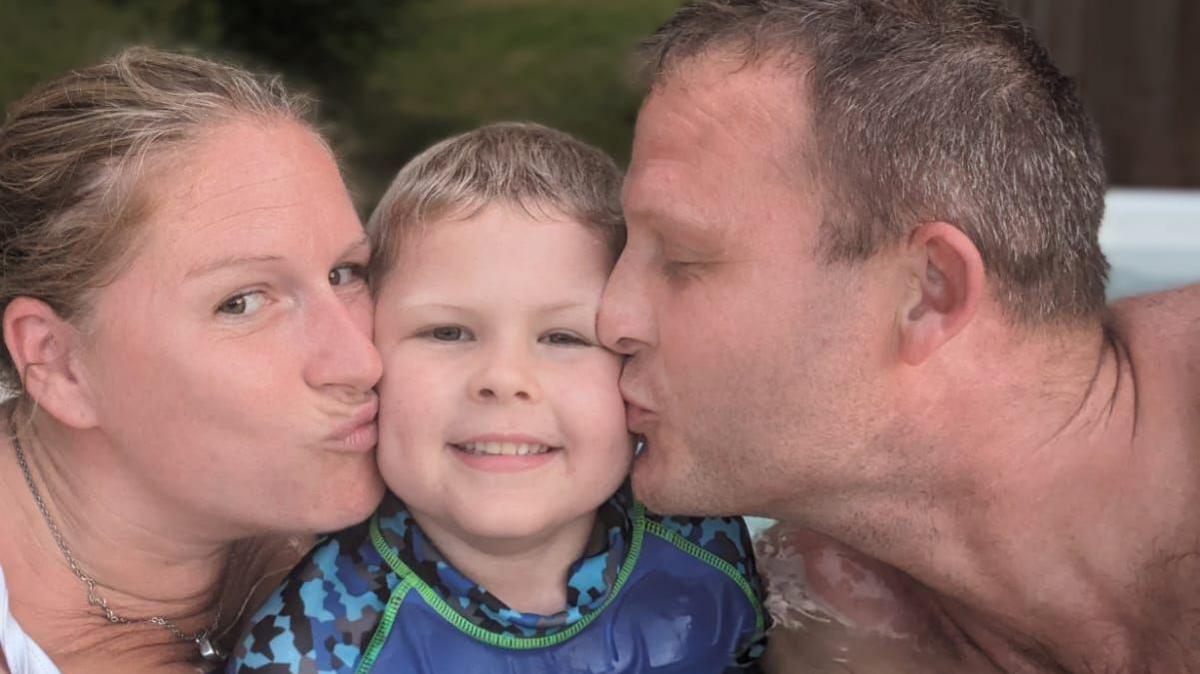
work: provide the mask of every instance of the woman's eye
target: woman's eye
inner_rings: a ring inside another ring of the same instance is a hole
[[[240,316],[253,314],[261,308],[265,303],[265,294],[261,291],[251,291],[237,294],[223,301],[217,308],[217,313]]]
[[[556,331],[547,334],[542,337],[540,341],[548,344],[562,346],[590,346],[591,342],[573,333],[562,331]]]
[[[329,281],[331,285],[336,287],[363,280],[365,277],[365,269],[362,265],[354,264],[346,264],[333,269],[329,274]]]
[[[470,339],[470,333],[464,328],[457,326],[440,326],[429,329],[425,333],[427,336],[437,341],[450,342],[466,341]]]

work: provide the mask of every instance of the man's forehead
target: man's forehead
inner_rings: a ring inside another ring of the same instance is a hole
[[[777,190],[789,192],[803,185],[808,164],[803,160],[805,119],[798,72],[770,62],[748,64],[728,58],[698,57],[694,62],[675,67],[650,95],[640,114],[624,195],[627,214],[637,219],[665,209],[682,216],[681,211],[698,211],[685,221],[726,220],[730,214],[724,210],[747,208],[717,197],[721,194],[757,194],[764,197]]]
[[[724,135],[745,142],[747,136],[762,139],[783,133],[794,138],[807,126],[808,115],[801,74],[794,68],[788,68],[776,60],[764,60],[747,63],[744,59],[719,53],[695,57],[672,68],[653,89],[647,99],[639,119],[658,117],[672,131],[682,139],[699,141]]]

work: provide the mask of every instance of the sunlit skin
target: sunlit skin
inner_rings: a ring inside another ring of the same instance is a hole
[[[105,585],[101,592],[119,614],[183,616],[180,624],[191,631],[209,625],[212,594],[232,540],[249,536],[316,533],[341,528],[367,517],[383,493],[374,458],[376,395],[382,365],[371,341],[373,305],[362,272],[370,251],[332,156],[308,128],[281,120],[235,120],[208,130],[180,153],[155,156],[145,189],[152,203],[129,260],[111,284],[95,290],[90,313],[73,324],[58,321],[45,305],[26,299],[14,301],[4,316],[9,349],[28,364],[26,386],[40,407],[24,443],[51,508],[80,564]],[[163,629],[149,625],[107,627],[84,602],[84,588],[71,574],[38,515],[14,461],[3,463],[2,512],[23,514],[0,518],[0,549],[16,616],[64,671],[193,671],[181,662],[196,656],[194,647],[177,644]]]
[[[1137,665],[1166,673],[1194,661],[1195,621],[1197,582],[1200,444],[1200,287],[1114,306],[1107,340],[1098,321],[1027,329],[1013,325],[993,295],[980,253],[951,223],[913,223],[908,237],[865,262],[829,264],[820,258],[821,188],[806,169],[808,101],[794,74],[769,61],[749,65],[716,52],[688,62],[650,92],[639,117],[624,199],[630,239],[609,280],[598,324],[603,343],[629,356],[620,385],[630,408],[629,429],[646,437],[646,450],[633,465],[633,487],[649,506],[661,511],[766,515],[788,523],[774,542],[798,555],[794,576],[804,575],[811,600],[839,620],[775,634],[771,661],[776,671],[866,672],[983,671],[1114,671]]]
[[[457,568],[517,610],[551,615],[564,608],[567,567],[581,555],[592,532],[595,510],[617,490],[627,473],[633,455],[618,387],[620,357],[598,344],[594,321],[612,257],[600,237],[580,224],[557,217],[533,217],[519,208],[495,203],[474,216],[432,223],[405,243],[397,263],[380,284],[375,333],[386,371],[379,388],[381,400],[379,460],[386,484],[407,504],[421,528]],[[478,457],[462,450],[465,443],[504,440],[544,445],[554,449],[540,456]]]

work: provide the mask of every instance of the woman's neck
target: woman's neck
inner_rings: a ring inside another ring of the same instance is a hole
[[[12,611],[22,626],[58,663],[75,662],[80,670],[101,671],[99,657],[122,662],[134,670],[129,658],[159,668],[197,656],[196,647],[177,638],[167,629],[144,620],[162,616],[186,636],[212,628],[218,611],[216,597],[227,563],[231,542],[191,540],[186,526],[171,527],[171,507],[151,498],[113,469],[118,465],[100,436],[66,429],[44,415],[30,422],[15,417],[20,450],[6,431],[0,463],[0,513],[0,561],[8,578]],[[105,602],[116,616],[134,621],[130,624],[112,624],[97,606],[89,605],[86,577],[96,580],[93,603]],[[76,563],[72,570],[64,546]],[[3,410],[6,423],[11,410]],[[51,521],[60,535],[52,534]]]
[[[466,536],[432,518],[417,512],[412,512],[413,518],[427,537],[457,570],[517,611],[541,615],[552,615],[565,609],[567,604],[566,588],[570,566],[583,555],[592,537],[597,514],[593,511],[551,531],[518,539],[486,539]]]

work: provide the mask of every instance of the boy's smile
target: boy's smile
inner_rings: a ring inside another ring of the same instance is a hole
[[[448,443],[448,447],[459,452],[456,456],[468,466],[477,470],[501,472],[512,472],[537,468],[554,459],[555,453],[564,450],[561,445],[556,446],[529,435],[503,434],[477,436],[465,441]]]

